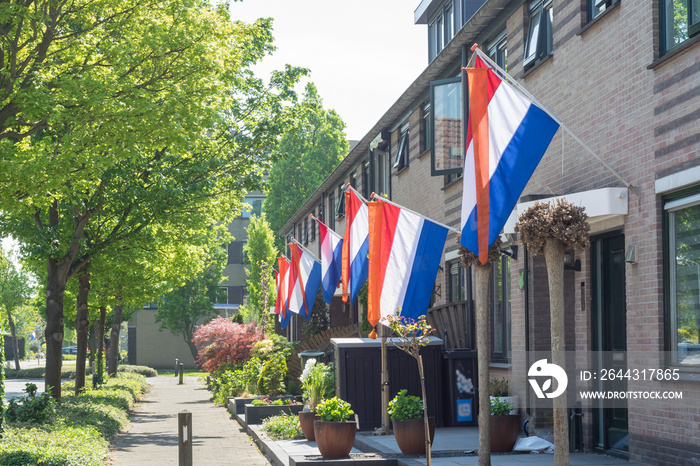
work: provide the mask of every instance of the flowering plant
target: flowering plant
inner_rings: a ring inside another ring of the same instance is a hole
[[[317,405],[323,400],[334,394],[334,380],[333,365],[319,362],[312,358],[308,360],[300,378],[302,383],[303,395],[304,400],[311,411],[315,410]]]

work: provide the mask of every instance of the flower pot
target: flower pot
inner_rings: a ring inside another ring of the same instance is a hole
[[[490,444],[492,453],[500,453],[512,451],[518,437],[520,429],[520,416],[516,415],[508,415],[498,416],[492,415],[490,418]]]
[[[395,438],[398,445],[403,454],[410,455],[426,455],[425,440],[425,435],[424,418],[418,419],[411,419],[400,421],[392,421]],[[428,417],[430,441],[431,445],[434,439],[435,429],[435,417]]]
[[[355,438],[356,430],[356,426],[355,422],[327,422],[316,420],[314,423],[314,432],[317,446],[324,459],[334,459],[347,457],[352,449]]]
[[[314,421],[321,419],[316,414],[315,410],[311,412],[299,412],[298,417],[299,415],[300,426],[306,440],[311,441],[315,441],[314,425]]]

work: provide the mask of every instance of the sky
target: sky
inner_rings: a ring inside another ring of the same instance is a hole
[[[326,0],[245,0],[231,3],[232,18],[249,22],[261,17],[272,17],[276,52],[254,70],[262,77],[268,76],[270,70],[281,69],[286,63],[307,68],[311,71],[309,80],[314,82],[326,108],[335,110],[346,123],[346,135],[349,140],[360,140],[428,65],[427,46],[427,26],[414,24],[413,14],[420,0],[360,0],[348,1]]]

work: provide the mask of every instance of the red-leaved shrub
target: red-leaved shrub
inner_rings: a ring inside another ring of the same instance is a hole
[[[235,323],[228,319],[221,317],[217,317],[207,324],[198,327],[193,336],[193,342],[199,347],[204,347],[198,353],[197,363],[205,370],[209,372],[217,371],[222,364],[243,362],[249,359],[252,345],[263,338],[262,330],[251,323],[247,325]]]

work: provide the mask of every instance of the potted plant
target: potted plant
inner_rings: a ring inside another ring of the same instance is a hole
[[[299,413],[299,420],[302,431],[306,439],[310,441],[315,441],[314,427],[313,422],[318,419],[316,412],[316,408],[319,403],[333,394],[334,390],[334,377],[332,364],[327,364],[319,362],[312,358],[308,360],[300,378],[302,384],[304,404],[305,403],[303,411]]]
[[[509,414],[514,408],[513,403],[500,397],[492,397],[491,402],[490,435],[490,442],[491,452],[507,452],[511,451],[517,440],[519,434],[520,424],[520,419],[518,415]]]
[[[352,448],[355,439],[356,429],[356,422],[348,420],[354,413],[349,403],[334,396],[333,398],[322,401],[316,408],[316,412],[320,419],[314,422],[314,432],[317,446],[324,459],[336,459],[348,456]]]
[[[389,403],[388,411],[393,424],[393,429],[396,441],[401,451],[407,455],[424,455],[426,451],[425,433],[423,415],[423,402],[420,397],[407,395],[407,390],[403,388]],[[429,417],[429,431],[431,445],[434,438],[435,428],[435,417]]]
[[[499,397],[504,400],[513,404],[513,408],[509,414],[513,415],[518,414],[518,395],[510,395],[510,383],[508,379],[504,377],[500,378],[495,378],[490,380],[489,385],[489,393],[491,401],[496,397]]]

